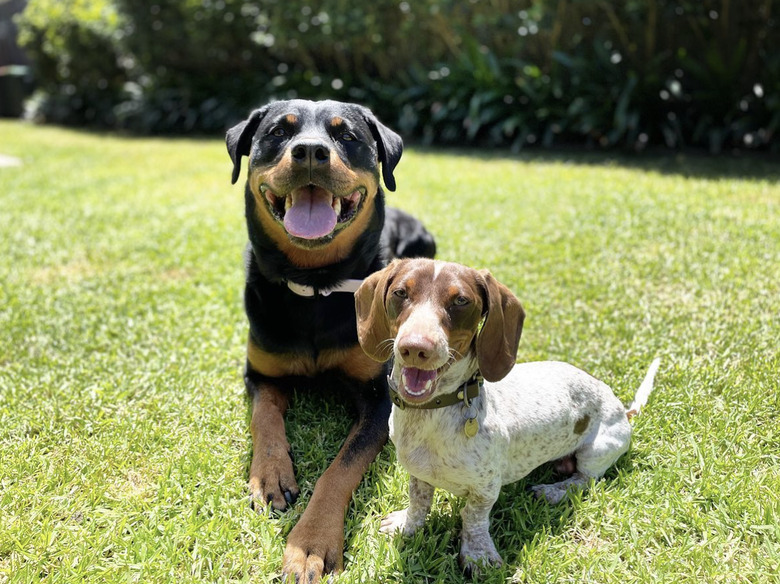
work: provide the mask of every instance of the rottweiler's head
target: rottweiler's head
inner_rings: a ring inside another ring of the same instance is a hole
[[[378,121],[371,111],[359,105],[328,101],[291,100],[271,103],[252,112],[249,118],[229,130],[226,137],[227,148],[233,163],[232,183],[239,179],[242,157],[247,155],[249,162],[247,188],[255,199],[254,212],[264,231],[283,249],[316,250],[331,246],[348,247],[366,227],[374,208],[376,197],[381,196],[379,173],[380,165],[384,182],[389,191],[395,190],[393,171],[402,155],[402,138]]]

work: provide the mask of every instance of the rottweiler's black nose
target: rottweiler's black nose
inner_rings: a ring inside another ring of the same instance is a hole
[[[293,162],[306,166],[319,166],[327,164],[330,159],[330,150],[326,144],[316,141],[300,141],[292,147],[291,154]]]

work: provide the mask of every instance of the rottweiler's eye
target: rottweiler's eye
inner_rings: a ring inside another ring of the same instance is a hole
[[[340,133],[339,139],[346,142],[350,142],[356,140],[355,136],[351,133],[347,131],[346,131],[341,134]]]
[[[275,137],[283,137],[287,135],[287,133],[285,129],[279,126],[278,126],[274,128],[273,128],[270,133]]]
[[[458,306],[464,306],[470,303],[469,299],[463,296],[458,296],[453,300],[453,305]]]
[[[398,298],[403,299],[407,299],[408,295],[405,289],[401,288],[400,288],[393,291],[393,295]]]

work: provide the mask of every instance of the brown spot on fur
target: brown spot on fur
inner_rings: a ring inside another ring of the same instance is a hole
[[[379,376],[382,372],[383,364],[375,361],[365,354],[360,345],[356,345],[352,348],[341,352],[343,357],[338,366],[348,377],[364,381],[368,381]]]
[[[249,339],[247,349],[247,357],[249,362],[254,370],[270,377],[281,377],[290,375],[311,377],[322,371],[338,369],[342,371],[352,378],[365,382],[380,375],[383,365],[369,358],[358,344],[348,348],[325,350],[318,354],[316,359],[308,355],[277,353],[269,352],[262,349]]]
[[[582,435],[588,429],[591,420],[590,416],[586,414],[581,419],[577,420],[574,426],[574,433],[578,435]]]
[[[468,353],[471,345],[475,338],[476,334],[474,330],[466,328],[468,329],[458,329],[450,331],[448,337],[448,344],[451,351],[454,352],[457,357],[460,358]]]
[[[343,125],[344,121],[343,118],[337,116],[332,118],[331,122],[331,126],[333,127],[337,127]]]
[[[288,123],[292,125],[296,124],[298,121],[298,117],[293,114],[288,114],[285,118]]]
[[[308,376],[312,375],[316,372],[314,360],[312,358],[300,355],[268,352],[260,348],[250,339],[247,348],[247,359],[253,369],[262,374],[271,377],[281,377],[289,375],[299,375]]]

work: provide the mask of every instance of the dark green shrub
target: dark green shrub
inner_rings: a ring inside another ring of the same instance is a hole
[[[177,0],[157,0],[153,2],[140,2],[133,0],[115,0],[114,4],[123,16],[122,50],[131,56],[129,72],[133,79],[128,97],[117,109],[118,122],[124,127],[146,133],[204,131],[218,131],[223,129],[235,110],[260,95],[260,101],[268,95],[267,87],[275,72],[275,65],[262,39],[255,34],[265,17],[259,5],[238,0],[199,1]]]
[[[673,148],[699,146],[717,152],[727,148],[778,148],[776,134],[780,120],[780,67],[776,51],[780,37],[774,0],[632,0],[621,3],[579,0],[445,0],[356,2],[352,0],[158,0],[150,3],[127,0],[31,0],[21,22],[43,89],[42,109],[59,121],[99,123],[146,133],[220,131],[268,99],[293,97],[346,99],[365,103],[407,136],[429,143],[510,146],[572,144],[640,150],[658,144]]]
[[[24,47],[34,66],[39,93],[32,99],[34,118],[59,123],[113,125],[116,121],[113,115],[113,106],[120,100],[127,77],[124,69],[120,64],[120,52],[118,48],[120,19],[110,0],[32,0],[18,20],[20,44]]]

